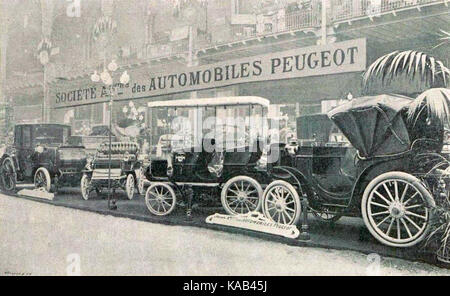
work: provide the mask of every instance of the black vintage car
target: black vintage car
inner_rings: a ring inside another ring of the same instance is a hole
[[[149,166],[144,170],[145,181],[150,184],[145,195],[145,199],[148,210],[153,214],[161,216],[167,215],[173,211],[177,202],[186,204],[187,192],[192,192],[193,201],[216,205],[220,196],[220,201],[225,211],[231,215],[243,214],[254,211],[258,211],[261,207],[262,185],[267,183],[267,175],[265,170],[259,168],[258,163],[262,155],[263,143],[256,138],[246,140],[238,137],[242,146],[232,147],[230,143],[219,142],[215,137],[203,137],[198,145],[192,145],[192,141],[185,141],[191,145],[174,150],[165,158],[151,157]],[[266,99],[255,97],[224,97],[222,98],[152,102],[148,104],[150,108],[169,108],[189,110],[202,109],[214,114],[235,108],[239,106],[249,116],[254,112],[260,113],[259,122],[263,120],[269,103]],[[219,125],[217,121],[214,125],[217,131]],[[243,132],[243,136],[249,135]],[[225,137],[225,141],[231,139]]]
[[[140,170],[141,166],[141,162],[138,158],[139,150],[138,144],[133,142],[112,142],[110,147],[109,142],[104,142],[99,146],[92,161],[88,163],[84,171],[80,186],[83,199],[88,200],[92,191],[96,191],[97,195],[101,193],[109,184],[112,190],[121,189],[126,190],[127,198],[131,200],[134,196],[136,185],[136,172]]]
[[[414,121],[408,120],[407,111],[412,99],[396,95],[382,95],[377,96],[357,98],[334,109],[328,113],[329,123],[320,125],[317,131],[324,128],[328,134],[335,124],[352,145],[330,140],[329,135],[308,141],[301,141],[294,155],[280,151],[281,157],[270,167],[271,175],[275,180],[268,185],[264,191],[262,208],[265,216],[274,221],[285,224],[296,224],[299,220],[301,211],[308,210],[301,207],[300,199],[306,198],[309,204],[309,210],[321,216],[324,220],[335,221],[341,216],[360,216],[372,235],[383,244],[396,247],[409,247],[421,242],[428,232],[436,201],[449,185],[442,181],[442,172],[436,169],[446,163],[448,157],[441,153],[443,144],[443,126],[439,121],[429,117],[426,110],[416,115]],[[310,131],[305,134],[314,134]]]
[[[76,186],[79,184],[82,175],[81,171],[86,166],[86,155],[83,146],[69,146],[65,145],[71,134],[71,130],[70,126],[58,124],[22,124],[15,126],[14,135],[14,144],[6,149],[0,160],[1,166],[1,184],[3,188],[8,191],[15,191],[16,182],[21,181],[34,181],[35,188],[43,188],[46,192],[57,191],[58,187],[65,185]]]

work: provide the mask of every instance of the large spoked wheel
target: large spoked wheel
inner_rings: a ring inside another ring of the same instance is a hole
[[[34,185],[36,189],[41,189],[47,191],[45,192],[50,192],[51,190],[51,178],[49,172],[46,168],[42,167],[35,172],[34,181]]]
[[[176,203],[176,195],[172,187],[164,183],[154,183],[148,188],[145,197],[145,202],[148,209],[152,214],[159,216],[164,216],[170,214],[174,210]]]
[[[3,188],[7,191],[14,191],[16,187],[16,173],[13,162],[12,158],[8,157],[3,160],[0,173],[1,173],[1,184]]]
[[[125,186],[127,197],[130,200],[132,200],[134,196],[136,183],[135,184],[135,179],[132,173],[127,176],[127,178]]]
[[[91,178],[87,175],[83,175],[81,180],[80,187],[81,194],[83,199],[85,200],[89,200],[89,198],[91,190],[90,186],[91,184]]]
[[[297,224],[301,216],[301,209],[300,198],[296,189],[288,182],[281,180],[276,180],[268,185],[263,194],[263,212],[266,217],[274,222],[285,224]]]
[[[246,176],[238,176],[232,178],[225,183],[222,189],[221,194],[221,202],[223,207],[227,213],[231,215],[244,214],[254,211],[259,211],[261,207],[261,199],[263,192],[261,185],[254,179],[250,177]]]
[[[401,172],[390,172],[381,175],[371,181],[364,192],[361,205],[362,215],[366,226],[370,232],[377,240],[386,245],[394,247],[411,247],[423,240],[429,230],[430,223],[432,212],[429,207],[433,206],[434,202],[429,192],[417,178],[409,174]]]

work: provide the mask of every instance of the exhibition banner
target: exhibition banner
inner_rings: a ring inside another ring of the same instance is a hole
[[[320,45],[277,52],[193,67],[182,66],[156,70],[148,67],[143,70],[139,69],[130,73],[131,79],[129,83],[125,85],[118,83],[113,86],[105,86],[101,82],[95,83],[87,79],[80,80],[79,87],[73,87],[78,83],[70,82],[70,87],[65,86],[64,81],[51,86],[51,103],[53,108],[60,108],[105,102],[109,100],[112,88],[113,100],[130,100],[140,98],[147,98],[164,95],[222,87],[236,84],[296,78],[312,76],[318,76],[341,73],[363,71],[366,67],[366,40],[362,38],[324,45]],[[114,80],[118,82],[120,77],[115,76]]]

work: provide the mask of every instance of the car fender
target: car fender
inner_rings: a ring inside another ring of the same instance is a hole
[[[0,159],[0,165],[2,165],[4,160],[7,158],[11,158],[13,161],[14,170],[17,174],[17,171],[19,167],[19,166],[18,162],[17,157],[14,156],[14,155],[7,153],[6,153],[2,155]]]
[[[353,204],[359,208],[361,201],[363,193],[367,185],[375,178],[387,172],[392,171],[402,171],[407,172],[404,168],[405,159],[403,158],[398,159],[386,158],[385,160],[374,163],[366,167],[358,176],[354,185],[352,189],[352,200]]]
[[[288,178],[284,180],[286,181],[293,185],[297,185],[300,190],[301,195],[305,194],[307,195],[311,194],[310,189],[310,187],[305,176],[297,169],[293,167],[285,166],[276,166],[271,169],[271,174],[269,175],[273,178],[279,179],[283,180],[285,178],[280,178],[280,176],[275,176],[274,171],[277,171],[287,173],[288,177]],[[290,179],[293,181],[288,181]]]

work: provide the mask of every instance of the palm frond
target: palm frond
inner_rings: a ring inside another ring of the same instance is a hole
[[[450,102],[450,89],[442,88],[433,88],[423,92],[409,105],[407,115],[409,122],[415,122],[423,110],[427,110],[428,114],[428,118],[436,119],[443,124],[450,124],[450,110],[449,106]]]
[[[440,37],[441,42],[437,45],[432,48],[434,49],[443,45],[446,44],[450,43],[450,32],[447,32],[441,29],[442,30],[440,30],[442,34],[441,35],[441,39]]]
[[[382,85],[389,85],[398,76],[404,76],[413,81],[417,79],[422,82],[428,87],[447,87],[447,82],[450,75],[450,70],[440,61],[425,53],[412,50],[406,51],[395,51],[387,54],[379,58],[368,67],[363,76],[363,82],[366,89],[369,87],[372,82],[381,81]]]

